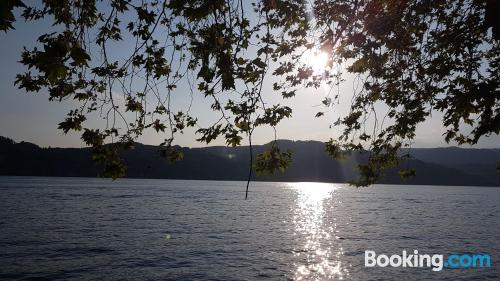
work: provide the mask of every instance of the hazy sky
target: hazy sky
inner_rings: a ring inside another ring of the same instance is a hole
[[[16,74],[24,72],[26,67],[18,63],[23,46],[30,48],[37,37],[51,27],[47,23],[41,22],[27,24],[21,21],[15,24],[16,30],[0,34],[0,121],[0,135],[8,137],[18,141],[27,141],[35,143],[41,146],[74,147],[83,147],[79,134],[71,133],[65,135],[62,131],[57,129],[57,124],[63,120],[69,110],[73,108],[70,102],[48,102],[48,93],[44,91],[34,94],[17,89],[14,84]],[[342,114],[346,112],[347,108],[342,106],[342,101],[349,101],[352,94],[352,80],[349,76],[340,90],[341,97],[340,104],[335,107],[334,111],[327,112],[323,118],[314,118],[315,113],[325,110],[319,105],[329,90],[325,88],[303,90],[294,98],[282,101],[279,93],[274,93],[271,89],[272,82],[265,84],[264,89],[266,100],[270,103],[279,103],[290,106],[293,110],[293,117],[282,122],[277,129],[278,138],[282,139],[303,140],[316,140],[325,141],[339,134],[328,127]],[[440,116],[433,116],[428,122],[421,124],[417,131],[414,147],[425,147],[450,146],[443,141],[442,135],[444,131],[440,123]],[[207,125],[217,117],[210,111],[210,101],[200,95],[194,97],[191,110],[203,125]],[[194,130],[188,130],[182,135],[178,135],[176,143],[183,146],[205,146],[195,140]],[[260,144],[268,142],[273,139],[273,131],[269,128],[257,129],[254,136],[254,144]],[[167,137],[149,131],[139,141],[149,144],[159,144]],[[173,97],[175,104],[181,108],[187,108],[191,100],[190,95],[186,92]],[[488,138],[483,138],[476,147],[500,147],[500,137],[496,136]],[[121,43],[113,51],[119,55],[127,47],[127,43]],[[224,140],[220,139],[210,144],[215,145],[224,144]],[[96,124],[104,121],[96,118],[89,121]],[[179,85],[180,89],[186,85]]]

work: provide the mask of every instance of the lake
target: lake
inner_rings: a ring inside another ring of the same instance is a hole
[[[246,182],[124,179],[114,181],[103,179],[71,178],[0,177],[0,279],[31,280],[355,280],[500,280],[500,188],[472,187],[378,185],[366,188],[356,188],[341,184],[251,182],[249,200],[243,200]],[[485,253],[491,255],[491,267],[434,270],[430,268],[364,267],[364,250],[372,250],[378,253],[399,254],[404,250],[430,254]]]

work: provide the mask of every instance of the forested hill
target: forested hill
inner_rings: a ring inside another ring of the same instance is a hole
[[[203,179],[218,180],[246,180],[248,174],[249,156],[249,147],[230,148],[219,146],[200,148],[180,148],[184,155],[184,160],[171,164],[159,156],[159,148],[155,146],[137,144],[135,149],[125,156],[128,167],[128,177],[135,178]],[[444,185],[500,186],[500,173],[496,171],[496,163],[500,158],[500,149],[469,149],[450,147],[429,149],[415,148],[409,151],[416,158],[402,164],[406,168],[415,168],[418,176],[405,181],[401,180],[396,171],[387,171],[383,183],[394,183]],[[0,175],[33,176],[50,176],[93,177],[97,175],[99,170],[91,159],[90,148],[42,148],[34,144],[25,142],[17,143],[5,137],[0,137]],[[293,163],[285,173],[262,177],[254,177],[254,180],[277,181],[302,181],[345,182],[357,176],[353,166],[367,156],[358,153],[346,160],[340,161],[333,160],[325,153],[324,144],[317,141],[297,141],[279,140],[280,148],[293,150]],[[270,144],[254,146],[255,154],[262,151]]]

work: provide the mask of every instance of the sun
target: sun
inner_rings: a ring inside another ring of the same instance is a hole
[[[329,58],[327,53],[324,52],[319,50],[311,50],[313,49],[306,51],[302,57],[302,62],[307,65],[311,67],[315,74],[320,74],[324,73],[327,69],[328,63]]]
[[[326,68],[328,60],[328,57],[326,53],[321,51],[318,51],[312,55],[310,59],[310,63],[313,68],[314,69],[320,72],[324,71]]]

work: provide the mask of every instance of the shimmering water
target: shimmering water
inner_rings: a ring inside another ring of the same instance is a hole
[[[337,184],[252,182],[248,201],[243,201],[245,182],[235,182],[122,179],[114,182],[102,179],[66,178],[19,178],[1,177],[0,182],[0,279],[43,280],[322,280],[500,280],[499,264],[500,258],[500,188],[416,186],[377,186],[359,189]],[[364,251],[369,249],[381,253],[400,254],[402,250],[418,249],[422,253],[436,254],[463,253],[490,253],[493,267],[489,269],[444,269],[437,273],[428,268],[364,268]]]

